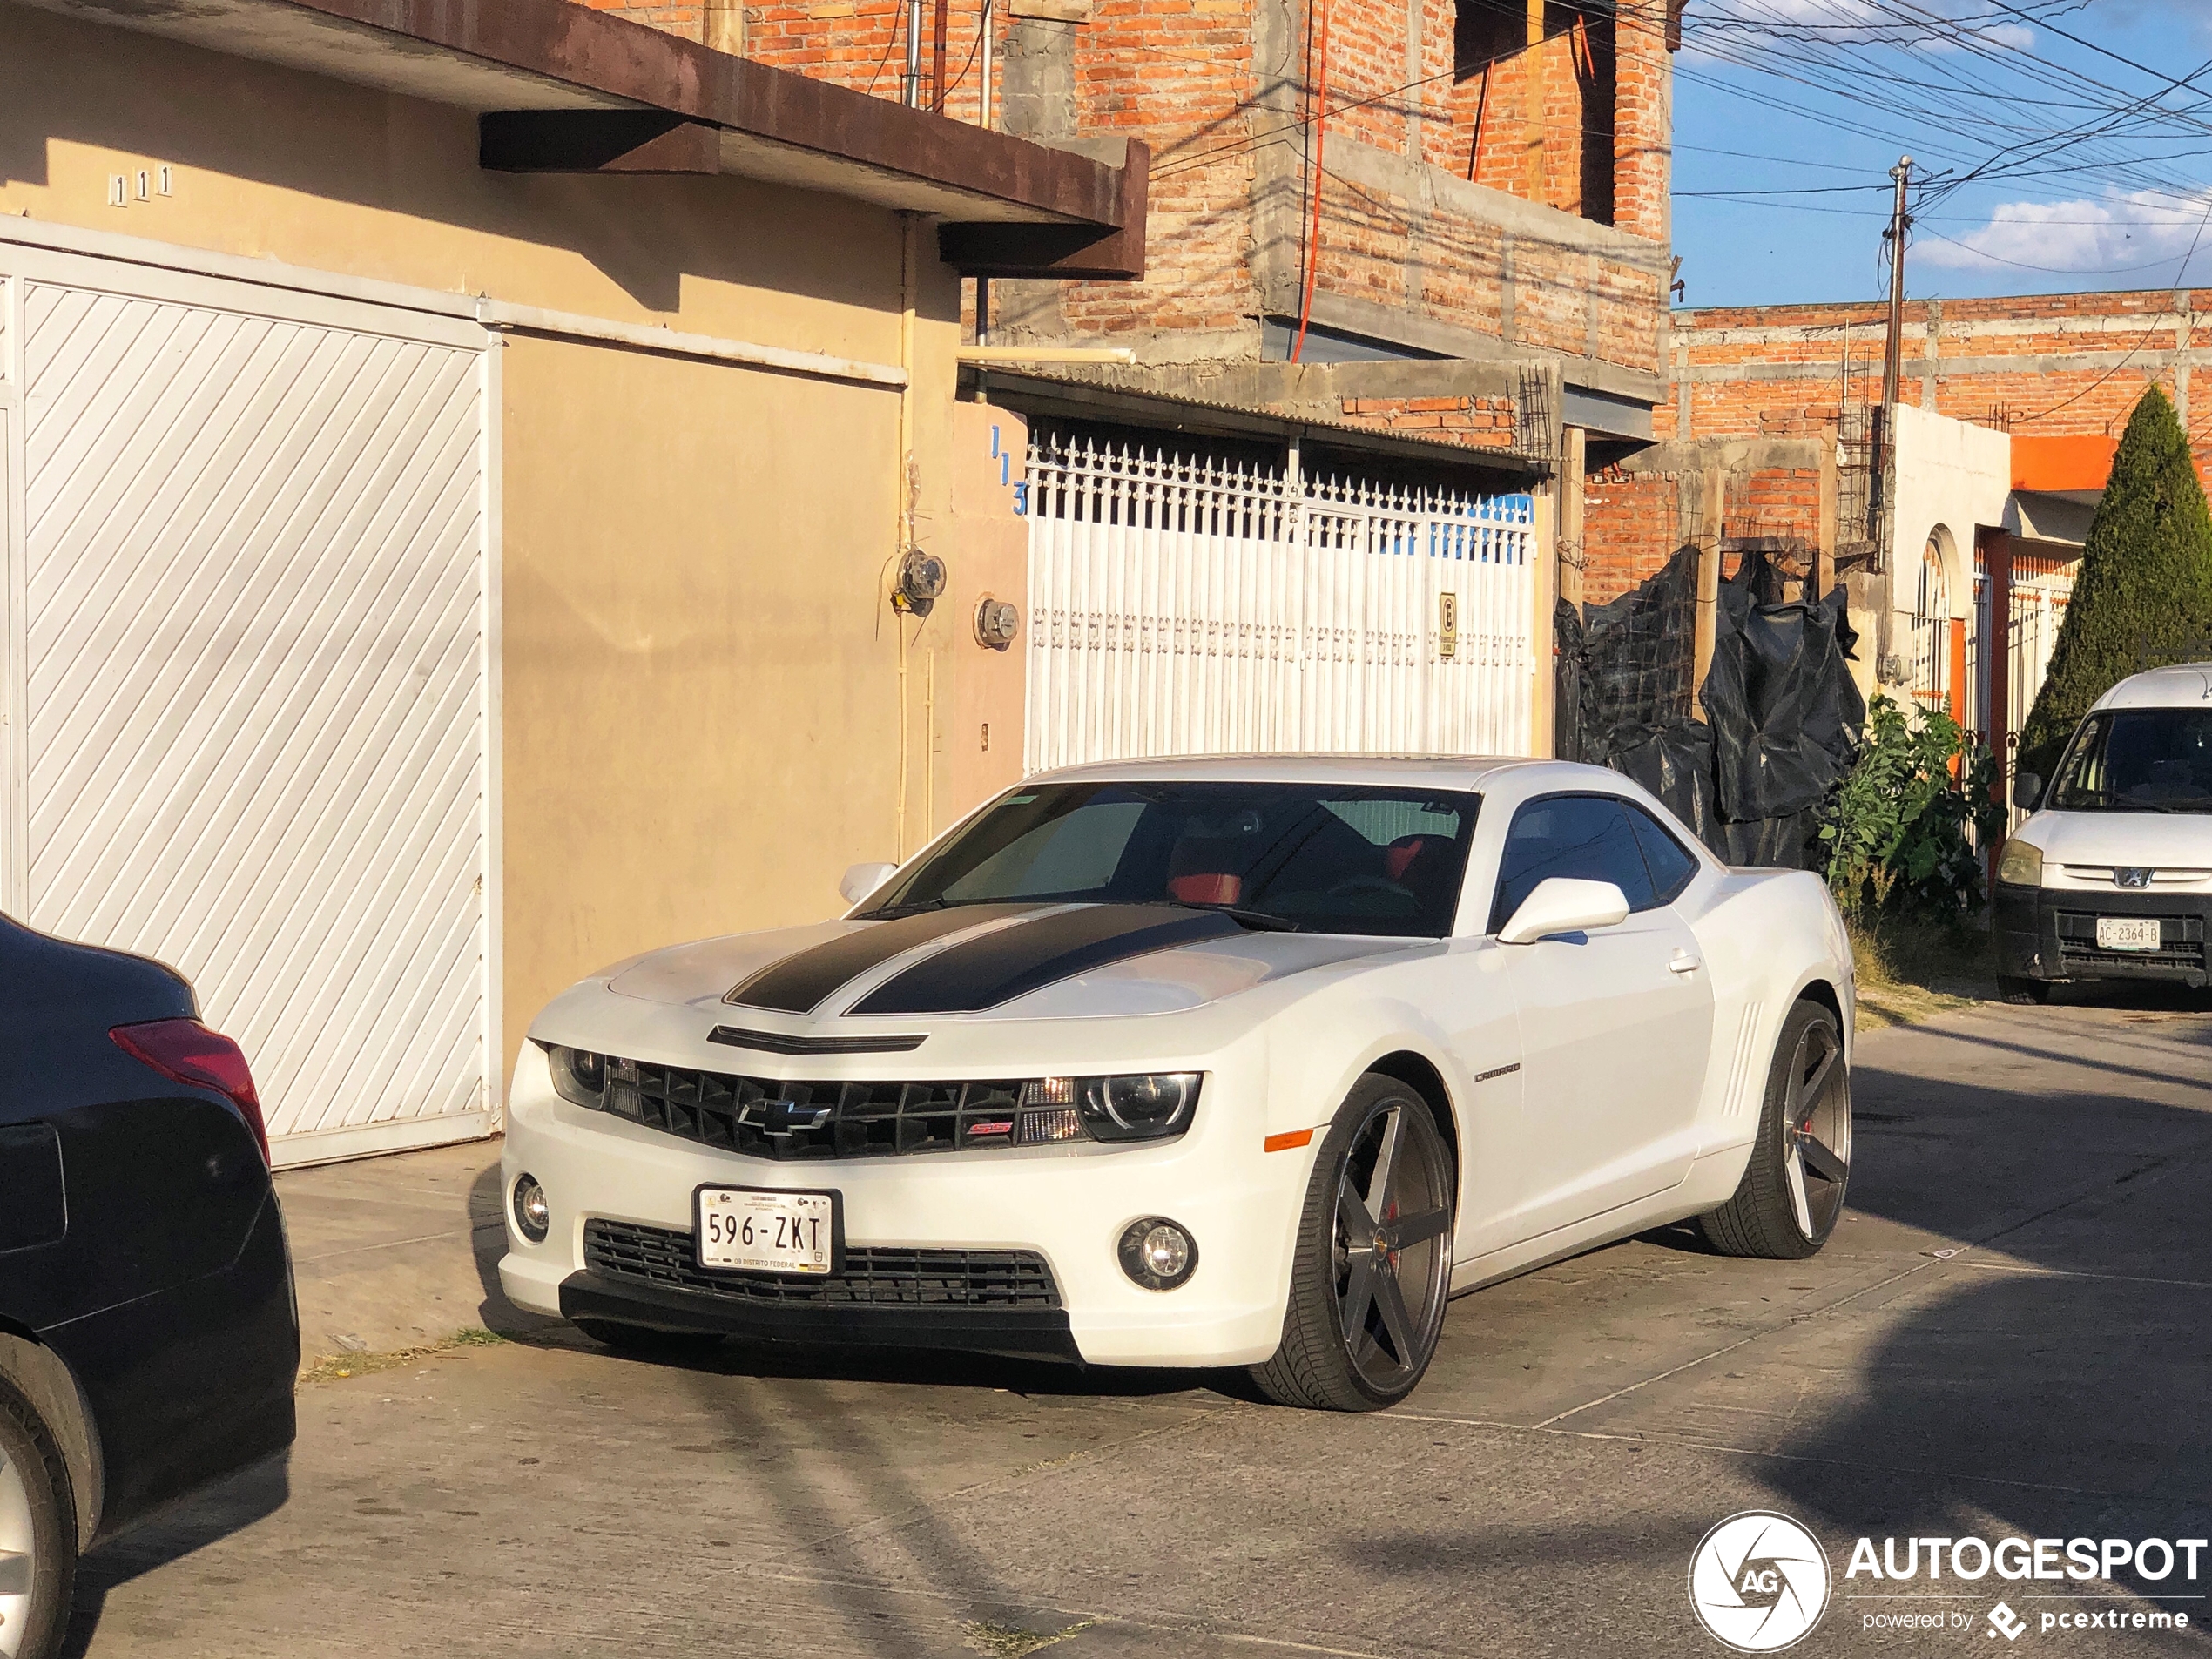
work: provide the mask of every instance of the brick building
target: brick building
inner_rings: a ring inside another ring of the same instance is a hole
[[[1683,0],[972,0],[953,9],[887,0],[730,0],[678,5],[577,2],[886,99],[912,96],[953,116],[1116,165],[1150,156],[1143,281],[1038,280],[1052,233],[1034,233],[1020,273],[947,244],[947,256],[978,277],[966,293],[970,392],[1028,416],[1032,479],[1067,523],[1185,534],[1235,521],[1249,530],[1238,547],[1176,556],[1296,565],[1303,537],[1385,551],[1475,546],[1519,572],[1509,588],[1466,571],[1388,628],[1346,617],[1306,641],[1356,633],[1355,656],[1413,672],[1413,659],[1488,664],[1485,711],[1434,709],[1406,728],[1354,718],[1326,738],[1270,725],[1270,743],[1394,746],[1447,741],[1548,746],[1552,616],[1562,537],[1572,569],[1584,464],[1650,442],[1667,364],[1671,79]],[[1032,632],[1062,641],[1165,639],[1279,635],[1271,619],[1061,612],[1031,606]],[[1474,645],[1455,656],[1454,605],[1488,594]],[[1058,662],[1031,657],[1032,684],[1060,685]],[[1070,239],[1055,275],[1080,277],[1080,245]],[[1156,557],[1117,545],[1082,555],[1108,561]]]
[[[987,76],[992,125],[1119,162],[1130,138],[1151,148],[1150,263],[1144,284],[995,282],[988,335],[995,346],[1126,346],[1136,365],[1084,378],[1218,402],[1226,367],[1287,361],[1306,317],[1300,362],[1390,361],[1428,368],[1344,385],[1334,411],[1341,422],[1496,448],[1494,410],[1511,405],[1521,448],[1548,452],[1562,423],[1603,436],[1645,439],[1662,385],[1669,259],[1670,47],[1678,44],[1678,0],[994,0],[988,42],[972,0],[947,18],[941,96],[934,7],[923,7],[921,97],[960,119],[981,120]],[[630,5],[582,0],[657,26],[722,42],[760,61],[893,98],[902,95],[909,10],[897,0],[756,0],[751,4]],[[1238,395],[1275,390],[1289,403],[1289,381],[1243,379]]]
[[[1685,310],[1672,318],[1667,395],[1654,416],[1655,447],[1624,457],[1589,482],[1586,598],[1599,603],[1636,585],[1680,546],[1706,537],[1803,540],[1834,548],[1838,508],[1837,437],[1842,411],[1879,402],[1885,307],[1871,302]],[[2212,293],[2158,290],[1911,301],[1904,316],[1901,400],[1921,411],[2031,439],[2115,438],[2148,383],[2164,385],[2189,432],[2201,472],[2212,462],[2212,408],[2190,412],[2197,339],[2212,343]],[[2087,523],[2081,502],[2029,502],[2043,511],[2048,540],[2078,542]]]
[[[1769,306],[1677,312],[1671,321],[1667,395],[1654,415],[1654,444],[1616,455],[1588,481],[1582,597],[1600,604],[1636,587],[1683,546],[1696,546],[1723,575],[1740,548],[1777,549],[1823,585],[1842,581],[1864,641],[1863,685],[1947,708],[2001,744],[2033,701],[2117,435],[2148,384],[2164,386],[2189,434],[2201,474],[2212,461],[2212,408],[2191,412],[2197,341],[2212,325],[2203,291],[2148,291],[1912,301],[1905,312],[1895,455],[1887,476],[1875,478],[1870,408],[1879,401],[1886,308],[1881,303]],[[2006,651],[1993,651],[1988,614],[1996,603],[2008,614]]]

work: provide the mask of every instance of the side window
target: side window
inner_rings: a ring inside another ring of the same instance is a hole
[[[1489,931],[1498,931],[1538,884],[1548,878],[1561,877],[1613,882],[1622,889],[1632,910],[1650,909],[1660,902],[1621,801],[1604,796],[1559,796],[1530,802],[1519,808],[1506,839]]]
[[[1633,803],[1625,803],[1625,808],[1653,882],[1657,904],[1671,903],[1689,885],[1700,867],[1696,858],[1644,809]]]

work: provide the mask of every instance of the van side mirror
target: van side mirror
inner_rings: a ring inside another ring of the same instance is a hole
[[[851,865],[840,884],[840,893],[848,904],[856,907],[877,891],[896,872],[897,865],[883,862],[863,862]]]
[[[2022,772],[2016,774],[2013,783],[2013,801],[2022,811],[2032,813],[2039,809],[2045,789],[2044,780],[2039,774],[2030,772]]]
[[[1631,913],[1626,897],[1617,885],[1604,881],[1555,877],[1541,881],[1516,909],[1497,936],[1502,945],[1522,945],[1560,934],[1580,933],[1619,924]]]

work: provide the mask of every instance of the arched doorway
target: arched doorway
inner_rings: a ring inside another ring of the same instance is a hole
[[[1917,577],[1908,628],[1907,649],[1905,653],[1905,685],[1915,701],[1926,709],[1949,709],[1952,703],[1951,604],[1946,556],[1940,527],[1927,538]]]

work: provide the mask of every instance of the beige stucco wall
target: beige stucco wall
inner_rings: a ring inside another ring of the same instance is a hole
[[[899,391],[552,337],[509,335],[501,347],[503,1023],[509,1053],[545,999],[583,973],[628,954],[686,937],[834,914],[845,867],[908,849],[1019,772],[1022,651],[986,652],[972,635],[974,597],[1020,586],[1022,524],[974,453],[980,418],[954,404],[958,280],[934,259],[934,235],[880,208],[734,179],[513,178],[481,172],[469,113],[0,3],[0,212],[336,273],[882,362],[911,354],[911,471],[900,467]],[[906,683],[887,592],[910,511],[914,539],[947,559],[954,590],[927,623],[908,622]],[[173,195],[108,207],[109,174],[171,165]],[[956,452],[972,475],[956,502],[951,482]],[[1020,422],[992,411],[1019,454]],[[989,721],[991,752],[964,740]]]
[[[948,590],[921,635],[948,692],[933,722],[937,768],[933,831],[941,829],[1018,779],[1022,776],[1029,609],[1028,602],[1028,522],[1015,512],[1015,489],[1026,477],[1027,421],[1015,411],[971,402],[954,405],[950,461],[951,502]],[[1021,616],[1021,633],[1003,651],[980,645],[974,629],[978,605],[986,596],[1013,604]]]
[[[473,113],[0,3],[0,212],[473,295],[884,361],[897,359],[900,273],[897,219],[876,207],[733,179],[522,177],[482,172]],[[106,205],[110,174],[171,165],[173,195],[115,209]]]
[[[879,601],[896,482],[891,468],[839,469],[834,489],[792,486],[824,475],[829,456],[887,455],[898,434],[896,395],[552,341],[516,339],[505,349],[505,899],[508,1005],[520,1018],[590,968],[671,941],[834,914],[841,870],[888,843],[899,729],[889,613]]]

